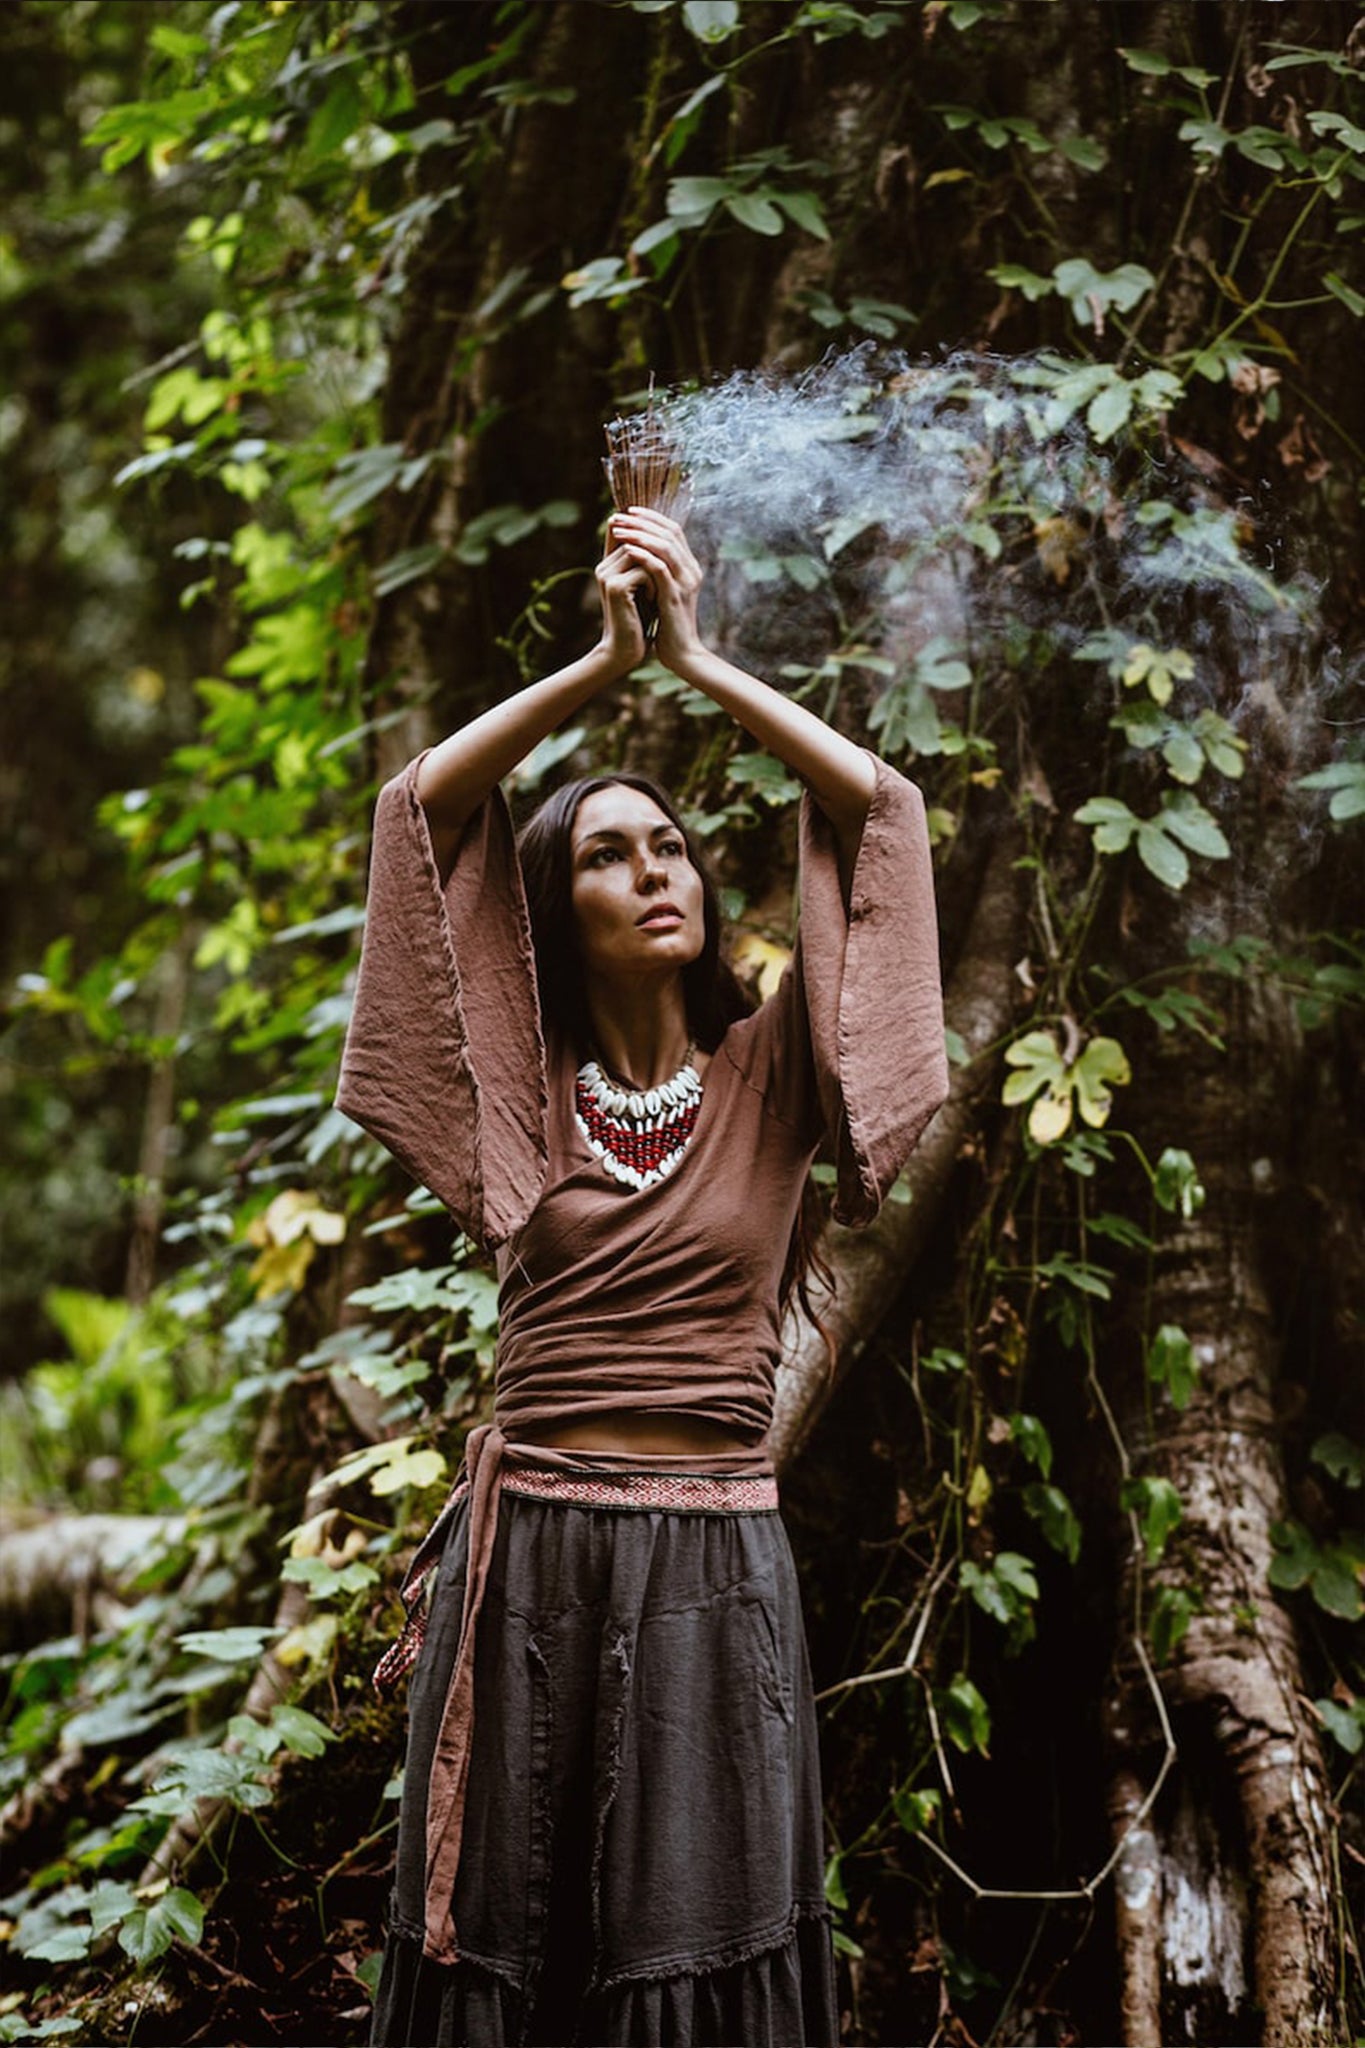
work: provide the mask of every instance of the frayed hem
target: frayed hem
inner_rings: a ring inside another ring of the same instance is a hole
[[[624,1966],[594,1980],[591,1991],[604,1994],[624,1985],[650,1981],[667,1982],[686,1977],[700,1977],[739,1967],[782,1949],[794,1940],[802,1924],[814,1921],[830,1923],[832,1913],[825,1901],[798,1902],[783,1920],[705,1951],[651,1957]]]

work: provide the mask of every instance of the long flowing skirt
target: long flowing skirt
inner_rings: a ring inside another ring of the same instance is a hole
[[[440,1965],[422,1957],[427,1782],[460,1626],[467,1547],[467,1511],[456,1508],[434,1589],[427,1635],[413,1679],[395,1887],[371,2042],[386,2048],[509,2048],[518,2043],[574,2048],[829,2048],[838,2040],[832,1951],[822,1883],[822,1819],[814,1710],[798,1591],[785,1532],[777,1513],[687,1512],[577,1506],[505,1492],[476,1642],[474,1737],[454,1910],[460,1962]]]

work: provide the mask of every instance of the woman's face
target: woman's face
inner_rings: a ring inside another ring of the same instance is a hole
[[[679,970],[700,956],[705,938],[702,878],[689,859],[682,834],[650,796],[625,784],[614,784],[586,796],[577,808],[571,832],[572,906],[581,956],[587,971],[613,976],[625,973]]]

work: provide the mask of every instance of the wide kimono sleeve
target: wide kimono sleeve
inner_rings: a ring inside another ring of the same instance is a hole
[[[795,953],[778,989],[756,1014],[734,1030],[751,1083],[763,1090],[777,1114],[805,1126],[836,1167],[835,1219],[852,1226],[871,1222],[948,1090],[937,922],[931,858],[923,798],[916,787],[874,756],[876,779],[845,903],[834,829],[808,794],[802,800],[800,828],[800,923]]]
[[[376,807],[362,956],[336,1096],[337,1106],[389,1149],[406,1169],[443,1201],[467,1235],[492,1248],[522,1226],[543,1187],[547,1154],[547,1083],[529,920],[510,816],[496,788],[465,827],[449,879],[442,885],[416,783],[420,755],[381,790]]]

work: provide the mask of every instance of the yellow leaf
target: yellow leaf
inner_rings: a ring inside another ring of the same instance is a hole
[[[311,1239],[304,1238],[288,1246],[270,1244],[257,1258],[250,1269],[249,1276],[259,1297],[264,1298],[286,1290],[298,1290],[316,1251]]]
[[[791,958],[791,950],[764,939],[754,932],[742,933],[731,950],[732,962],[742,979],[756,986],[760,999],[765,1000],[774,993]]]
[[[295,1558],[314,1557],[320,1554],[327,1539],[327,1529],[334,1513],[333,1509],[327,1509],[296,1526],[289,1538],[289,1556]]]
[[[127,688],[137,701],[143,705],[154,706],[163,699],[165,692],[165,680],[159,671],[146,666],[136,666],[127,677]]]
[[[285,1189],[273,1199],[261,1217],[254,1220],[247,1233],[250,1242],[280,1246],[289,1245],[305,1235],[316,1244],[333,1244],[342,1241],[346,1227],[344,1215],[327,1210],[315,1193],[302,1189]]]
[[[1037,1098],[1030,1111],[1028,1121],[1029,1132],[1037,1144],[1044,1145],[1052,1143],[1062,1136],[1070,1126],[1072,1111],[1072,1098],[1069,1088],[1058,1094],[1049,1088]]]
[[[418,1489],[430,1487],[445,1476],[448,1466],[443,1455],[434,1449],[410,1451],[400,1449],[398,1455],[387,1461],[370,1475],[370,1489],[376,1496],[386,1496],[409,1486]]]
[[[1042,569],[1060,586],[1069,580],[1073,558],[1084,545],[1085,535],[1077,523],[1062,514],[1041,520],[1034,525],[1033,533]]]
[[[967,1490],[966,1499],[970,1519],[978,1522],[991,1497],[993,1489],[991,1478],[984,1466],[978,1463],[972,1470]]]
[[[339,1628],[339,1616],[326,1612],[292,1628],[273,1648],[274,1659],[287,1668],[306,1662],[313,1664],[321,1663],[330,1653]]]
[[[972,179],[975,174],[964,167],[950,167],[936,172],[927,179],[924,186],[926,192],[943,185]]]

